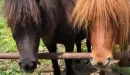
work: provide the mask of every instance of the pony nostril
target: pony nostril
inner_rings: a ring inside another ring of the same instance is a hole
[[[25,70],[29,70],[28,71],[31,69],[30,65],[27,64],[23,66]]]
[[[30,65],[28,64],[19,62],[20,67],[26,70],[30,70]]]
[[[31,62],[31,68],[35,69],[36,68],[38,63],[36,61],[32,61],[34,62]]]
[[[25,70],[23,71],[29,72],[33,72],[34,70],[37,66],[37,62],[35,61],[31,61],[33,62],[19,62],[19,66],[23,69]]]
[[[110,64],[111,58],[107,58],[104,65],[106,66]]]
[[[95,61],[93,57],[90,58],[90,62],[92,65],[96,65]]]

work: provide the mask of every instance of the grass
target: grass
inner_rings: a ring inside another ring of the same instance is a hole
[[[2,14],[3,10],[2,12],[4,1],[5,0],[0,0],[0,17],[3,16]]]
[[[4,18],[0,17],[0,52],[16,52],[16,46],[15,42],[12,37],[11,31],[10,30],[7,26],[6,22]]]
[[[2,62],[0,62],[0,66],[1,64],[0,69],[0,75],[30,75],[30,73],[26,73],[21,69],[19,68],[18,61],[16,60],[9,60],[5,61],[5,60]],[[31,73],[31,75],[40,75],[43,71],[46,65],[48,65],[48,61],[46,60],[43,60],[39,61],[44,63],[39,66],[38,64],[38,68],[34,71],[36,72]],[[11,63],[11,64],[10,65],[10,63]]]
[[[123,67],[115,66],[112,68],[113,72],[120,73],[124,75],[130,75],[130,68],[126,67]]]
[[[5,18],[3,16],[3,6],[4,0],[0,0],[0,52],[16,52],[16,46],[15,42],[12,37],[11,31],[10,30],[7,26],[7,24]]]
[[[16,46],[15,42],[12,37],[11,31],[10,30],[7,26],[6,20],[4,19],[3,14],[3,7],[2,9],[4,1],[5,0],[0,0],[0,52],[16,52]]]

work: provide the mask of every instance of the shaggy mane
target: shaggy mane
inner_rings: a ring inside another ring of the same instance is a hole
[[[22,21],[23,23],[30,22],[31,21],[32,23],[32,19],[37,25],[39,22],[40,14],[40,10],[38,6],[38,2],[35,0],[5,0],[4,8],[5,12],[5,16],[7,19],[9,27],[15,28],[16,26],[21,25]]]
[[[93,27],[95,22],[98,23],[99,27],[101,26],[99,25],[104,25],[105,30],[107,31],[107,27],[111,27],[109,25],[111,24],[114,30],[113,30],[116,35],[116,30],[119,30],[120,34],[120,43],[121,49],[124,49],[124,45],[127,43],[128,39],[128,34],[130,22],[130,5],[129,0],[78,0],[76,4],[75,8],[72,15],[71,22],[74,23],[74,27],[78,27],[79,28],[83,26],[87,31],[87,29],[90,22]]]

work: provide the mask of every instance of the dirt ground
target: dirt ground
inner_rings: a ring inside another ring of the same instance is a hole
[[[74,60],[73,65],[73,69],[75,73],[75,75],[99,75],[99,71],[94,68],[90,63],[86,63],[86,60],[82,60],[79,62],[75,62]],[[53,68],[52,70],[51,65],[50,67],[49,65],[50,69],[46,69],[43,73],[40,74],[42,75],[53,75]],[[65,68],[63,60],[60,60],[59,62],[61,69],[62,73],[61,71],[62,75],[65,75]],[[106,75],[119,75],[119,74],[112,72],[112,71],[109,67],[106,72],[105,71]],[[111,62],[113,63],[111,64],[115,64],[118,62],[115,60]]]

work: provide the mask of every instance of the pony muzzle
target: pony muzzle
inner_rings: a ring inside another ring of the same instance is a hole
[[[108,58],[104,61],[96,61],[96,58],[95,60],[92,56],[90,59],[90,63],[94,66],[102,68],[104,68],[110,65],[111,63],[111,58]]]
[[[19,62],[19,64],[20,68],[21,68],[26,72],[31,73],[35,70],[37,66],[37,62],[35,61],[30,62],[26,61],[22,62]]]

